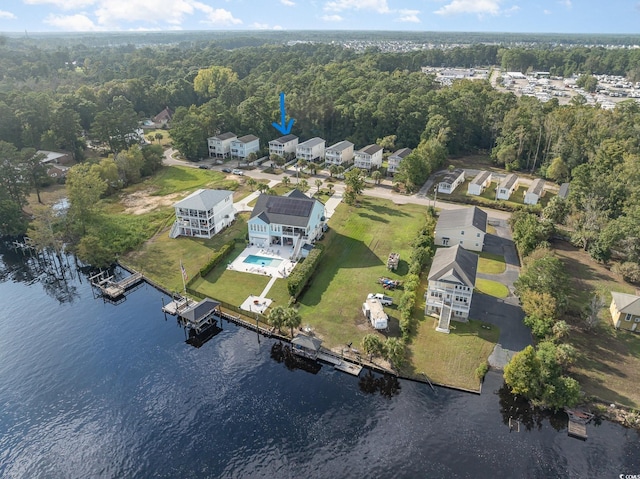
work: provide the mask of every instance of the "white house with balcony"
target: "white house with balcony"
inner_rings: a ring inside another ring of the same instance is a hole
[[[383,148],[376,144],[371,144],[355,152],[354,157],[354,166],[360,168],[369,170],[374,167],[378,168],[382,166]]]
[[[462,183],[465,181],[465,173],[463,169],[456,169],[446,174],[438,184],[438,193],[450,194]]]
[[[174,204],[176,219],[170,233],[170,237],[186,236],[210,239],[234,221],[236,212],[233,206],[233,191],[206,189],[199,189],[180,201]]]
[[[468,185],[468,195],[481,195],[485,190],[491,183],[492,179],[492,173],[489,171],[480,171]]]
[[[510,197],[517,188],[519,184],[519,177],[515,174],[512,173],[505,176],[496,189],[496,200],[509,200]]]
[[[229,157],[231,149],[231,145],[232,141],[237,139],[237,135],[231,132],[226,132],[209,138],[207,139],[208,147],[209,157],[218,158],[225,158]]]
[[[277,248],[284,251],[291,247],[291,258],[295,260],[302,256],[305,245],[311,245],[324,233],[325,217],[325,206],[319,201],[309,197],[295,188],[285,196],[279,196],[263,194],[259,196],[248,223],[248,233],[250,245],[262,248]]]
[[[324,139],[317,137],[315,137],[297,145],[296,152],[296,159],[317,163],[324,161],[325,147],[326,143]]]
[[[348,141],[341,141],[325,149],[325,160],[327,164],[332,165],[336,165],[338,166],[352,161],[354,154],[354,144]]]
[[[298,137],[292,134],[288,134],[280,137],[276,139],[269,142],[269,155],[274,154],[279,156],[283,158],[289,158],[295,155],[299,140]]]
[[[524,199],[524,204],[536,205],[545,192],[544,188],[545,182],[543,178],[538,178],[533,181],[528,189],[525,194]]]
[[[465,249],[473,251],[482,251],[487,228],[487,222],[488,216],[486,212],[475,206],[473,206],[441,211],[435,229],[435,244],[441,246],[447,246],[462,245]]]
[[[476,278],[478,255],[465,250],[460,244],[449,248],[439,248],[435,253],[428,276],[428,286],[425,295],[426,305],[425,314],[438,318],[438,324],[436,330],[440,332],[449,333],[451,319],[466,322],[468,318],[471,305]]]
[[[405,157],[412,153],[412,149],[408,148],[403,148],[398,150],[388,157],[388,164],[387,173],[396,173],[400,164]]]
[[[253,135],[247,135],[237,138],[231,141],[230,150],[230,156],[240,158],[245,158],[251,153],[255,153],[257,154],[260,148],[259,143],[259,138]]]

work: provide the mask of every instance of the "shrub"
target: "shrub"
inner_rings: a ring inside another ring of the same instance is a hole
[[[291,297],[297,298],[307,284],[322,256],[324,248],[322,244],[316,243],[315,247],[308,255],[305,261],[298,264],[294,269],[288,278],[287,287],[289,293]]]
[[[199,271],[200,276],[204,277],[216,266],[225,258],[228,256],[235,246],[235,239],[224,244],[216,253]]]
[[[485,376],[489,369],[489,365],[487,361],[483,361],[478,367],[475,371],[475,374],[478,379],[482,382]]]
[[[617,263],[612,267],[612,271],[617,274],[619,274],[627,281],[633,283],[640,283],[640,267],[637,263],[631,262],[626,262],[622,263]]]

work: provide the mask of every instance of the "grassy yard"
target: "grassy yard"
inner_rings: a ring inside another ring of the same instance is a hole
[[[163,147],[167,147],[171,146],[172,142],[170,134],[170,130],[160,129],[144,129],[144,136],[152,142],[152,144],[159,144],[163,146]],[[160,133],[163,137],[159,141],[155,138],[156,133]]]
[[[425,373],[431,381],[452,386],[475,390],[479,388],[480,383],[475,374],[475,369],[488,358],[499,338],[499,328],[472,319],[467,323],[452,321],[450,335],[435,331],[435,324],[437,320],[431,317],[426,317],[420,322],[417,335],[409,347],[409,356],[413,367],[409,369],[408,373],[419,377],[421,373]],[[492,329],[486,329],[481,326],[487,326]]]
[[[488,295],[498,298],[506,298],[509,294],[508,288],[504,285],[498,282],[482,278],[478,278],[476,281],[476,289],[481,292]]]
[[[615,402],[631,407],[640,408],[640,390],[637,385],[640,384],[640,335],[623,331],[616,331],[613,327],[608,309],[611,299],[611,291],[615,291],[633,294],[636,289],[606,269],[604,265],[594,262],[587,253],[564,242],[554,242],[552,245],[555,252],[562,261],[571,280],[571,286],[569,290],[569,312],[565,319],[573,326],[567,340],[578,350],[578,358],[572,370],[586,394],[595,396],[607,402]],[[600,314],[601,323],[591,331],[584,330],[580,313],[589,302],[591,295],[596,292],[603,297],[605,305]]]
[[[196,168],[177,166],[164,167],[164,168],[154,176],[138,185],[136,185],[136,189],[147,188],[151,188],[155,196],[163,196],[179,192],[191,192],[201,188],[211,188],[218,189],[237,190],[239,185],[237,181],[228,179],[224,173],[211,170],[204,170]]]
[[[491,274],[500,274],[504,272],[506,268],[505,260],[504,256],[485,252],[480,252],[479,255],[478,269],[476,270],[480,273]]]

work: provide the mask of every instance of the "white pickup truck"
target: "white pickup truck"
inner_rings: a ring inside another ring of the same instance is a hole
[[[391,306],[393,303],[393,298],[380,293],[372,294],[374,293],[369,293],[367,297],[369,299],[374,298],[379,300],[382,305],[387,306]]]

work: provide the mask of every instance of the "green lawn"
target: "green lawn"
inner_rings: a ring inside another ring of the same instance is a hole
[[[504,272],[506,268],[506,265],[504,256],[485,252],[479,252],[478,273],[493,274],[500,274]]]
[[[164,168],[154,176],[140,184],[136,189],[151,187],[155,196],[163,196],[179,192],[191,192],[201,188],[225,189],[235,191],[239,186],[237,181],[226,179],[226,174],[211,170],[204,170],[196,168],[179,166],[169,166]]]
[[[425,373],[431,381],[452,386],[475,390],[479,389],[480,383],[475,374],[475,370],[479,365],[487,360],[499,338],[499,329],[492,325],[471,319],[468,323],[452,321],[450,334],[440,333],[435,330],[435,324],[437,320],[431,317],[427,317],[419,323],[417,335],[409,347],[409,356],[412,366],[407,373],[420,378],[421,373]],[[482,326],[491,328],[485,330]]]
[[[506,298],[509,294],[508,288],[504,285],[498,282],[482,278],[478,278],[476,281],[476,289],[481,292],[488,295],[493,296],[497,298]]]
[[[172,142],[170,134],[170,130],[158,129],[144,129],[144,135],[148,140],[150,136],[153,137],[152,144],[159,144],[163,146],[163,147],[167,147],[171,146]],[[160,133],[162,135],[162,139],[158,140],[154,138],[156,133]]]

